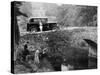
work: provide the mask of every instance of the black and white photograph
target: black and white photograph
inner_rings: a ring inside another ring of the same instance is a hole
[[[98,36],[97,34],[98,24],[97,20],[98,16],[97,10],[98,12],[98,6],[86,5],[65,4],[59,3],[51,3],[41,2],[21,1],[12,1],[11,4],[11,73],[18,74],[34,73],[49,72],[55,72],[83,70],[97,69],[98,67],[97,63],[98,57],[97,53],[98,53]]]

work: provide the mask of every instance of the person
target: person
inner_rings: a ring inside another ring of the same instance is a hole
[[[26,61],[26,57],[29,53],[28,46],[27,47],[28,43],[28,41],[24,46],[24,50],[22,51],[23,61]]]
[[[43,28],[42,22],[40,20],[39,24],[40,32],[42,32]]]
[[[39,58],[39,50],[36,50],[35,53],[34,61],[36,64],[40,63]]]

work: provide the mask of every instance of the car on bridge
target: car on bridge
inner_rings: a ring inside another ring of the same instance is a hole
[[[56,21],[48,21],[48,18],[46,17],[33,17],[29,18],[27,25],[27,31],[30,32],[38,32],[45,31],[54,30],[58,28],[59,28]]]

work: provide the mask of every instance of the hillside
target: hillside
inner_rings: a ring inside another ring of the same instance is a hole
[[[63,60],[64,58],[66,63],[70,63],[71,65],[80,65],[78,64],[83,65],[77,62],[80,62],[78,61],[85,58],[86,59],[88,55],[89,50],[88,52],[89,45],[88,47],[88,44],[82,39],[89,39],[95,42],[97,42],[97,28],[95,27],[85,27],[81,28],[77,28],[69,29],[71,28],[64,30],[60,30],[48,32],[44,32],[35,34],[28,34],[21,37],[20,42],[19,49],[16,50],[21,50],[16,52],[21,52],[22,49],[23,51],[23,46],[26,41],[30,42],[29,43],[29,49],[30,51],[34,51],[38,49],[41,53],[45,48],[46,50],[50,56],[59,56],[63,58]],[[50,62],[48,62],[45,58],[42,62],[41,60],[41,64],[45,66],[42,66],[41,69],[37,69],[37,71],[47,71],[46,68],[48,68],[48,71],[53,71],[52,66],[49,65],[51,65]],[[21,66],[20,64],[18,65],[17,66],[16,72],[18,68],[22,67]],[[29,72],[31,70],[26,67]],[[44,63],[48,65],[49,66],[44,65]],[[80,67],[79,68],[83,68],[83,66]],[[75,67],[77,68],[79,67],[78,66]],[[77,64],[74,63],[76,62]],[[25,67],[24,65],[23,68]],[[35,68],[34,66],[32,67]],[[34,65],[36,64],[32,64]],[[44,67],[44,69],[42,68]],[[84,68],[86,68],[85,66]],[[18,67],[19,66],[20,66],[20,67]]]

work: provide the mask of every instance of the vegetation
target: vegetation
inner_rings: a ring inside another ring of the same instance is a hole
[[[73,66],[77,69],[81,69],[82,68],[86,69],[88,67],[85,65],[83,66],[81,62],[78,60],[82,60],[82,62],[84,58],[86,59],[88,56],[88,50],[89,46],[87,44],[83,39],[85,38],[86,39],[96,40],[97,36],[96,32],[96,28],[92,27],[93,28],[87,27],[89,28],[81,28],[70,30],[62,30],[62,31],[60,30],[52,32],[43,33],[35,34],[30,34],[22,36],[20,40],[20,43],[17,49],[16,50],[17,53],[16,60],[15,72],[17,73],[21,72],[20,73],[24,71],[27,72],[47,72],[54,71],[54,69],[50,61],[52,60],[53,62],[54,57],[60,57],[61,57],[67,61],[64,61],[60,59],[60,63],[61,62],[66,62],[66,66],[68,62],[69,63],[71,64],[69,65],[75,65]],[[52,59],[46,58],[46,55],[44,59],[40,59],[40,64],[38,66],[34,63],[34,59],[31,59],[34,58],[34,54],[34,53],[37,49],[41,52],[39,53],[43,52],[44,49],[46,49],[46,53],[49,54],[47,55],[53,57]],[[26,62],[22,60],[24,58],[21,55],[21,54],[24,49],[25,42],[27,42],[28,40],[29,44],[28,42],[29,50],[31,52],[30,56],[32,53],[33,56],[32,58],[29,59],[27,58],[28,61]],[[84,60],[84,62],[85,64],[85,61],[88,61],[86,60]],[[23,68],[22,70],[18,70],[22,68]],[[58,63],[59,59],[57,58],[58,59],[57,61]],[[20,59],[19,63],[18,60],[18,59]],[[31,67],[28,65],[32,65]],[[90,33],[93,32],[92,34]],[[79,35],[81,36],[78,36]],[[23,62],[25,63],[22,63]],[[57,63],[56,64],[57,66]]]

